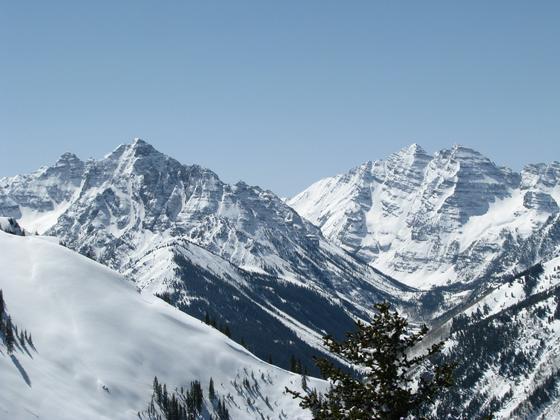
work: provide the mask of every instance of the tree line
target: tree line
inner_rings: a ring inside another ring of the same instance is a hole
[[[18,345],[23,349],[29,345],[31,348],[35,349],[31,333],[24,329],[18,329],[17,325],[14,324],[11,317],[7,311],[7,309],[2,289],[0,289],[0,333],[8,354],[13,354],[17,345]]]

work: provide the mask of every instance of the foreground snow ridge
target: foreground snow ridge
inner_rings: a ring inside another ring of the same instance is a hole
[[[291,419],[311,418],[283,391],[286,386],[300,390],[301,377],[265,363],[214,329],[168,305],[156,297],[141,294],[121,276],[97,263],[40,237],[22,237],[0,232],[0,284],[8,310],[15,324],[23,326],[32,333],[35,349],[18,347],[11,356],[4,345],[0,343],[0,418],[83,419],[133,419],[150,401],[154,376],[171,387],[187,386],[192,380],[200,380],[206,392],[210,376],[214,381],[216,392],[226,400],[232,419],[276,418]],[[247,376],[267,379],[259,384],[263,399],[253,398],[250,405],[235,386]]]

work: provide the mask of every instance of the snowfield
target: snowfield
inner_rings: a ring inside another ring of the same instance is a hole
[[[140,294],[130,282],[106,267],[41,237],[22,237],[0,232],[0,282],[8,312],[16,326],[31,333],[36,350],[17,347],[13,355],[8,355],[4,345],[0,344],[0,419],[135,419],[138,412],[146,409],[151,397],[154,375],[171,389],[189,384],[192,380],[200,380],[206,396],[210,377],[214,379],[217,393],[226,399],[232,419],[260,419],[260,413],[271,418],[294,419],[311,418],[284,391],[285,386],[301,390],[301,377],[265,363],[217,331],[172,307],[156,297]],[[240,384],[244,378],[257,377],[262,398],[256,398],[250,406]],[[311,386],[321,386],[323,382],[312,379]]]

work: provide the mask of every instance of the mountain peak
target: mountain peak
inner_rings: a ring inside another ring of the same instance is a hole
[[[78,156],[73,153],[69,152],[65,152],[60,156],[58,160],[61,161],[76,160],[80,160],[78,157]]]
[[[421,146],[416,143],[415,143],[403,148],[389,157],[388,162],[397,167],[407,167],[411,168],[414,167],[421,171],[423,167],[427,164],[431,157]]]
[[[144,140],[140,138],[134,138],[132,143],[124,144],[119,145],[115,150],[105,157],[114,160],[118,160],[122,158],[140,157],[145,156],[152,155],[164,155],[156,149],[150,144]]]
[[[474,157],[478,158],[482,158],[487,159],[481,153],[471,148],[464,146],[460,144],[454,144],[451,150],[451,154],[455,157],[460,159],[463,158],[470,158]]]
[[[410,155],[427,154],[427,153],[419,144],[415,143],[412,144],[405,148],[401,149],[401,152],[404,152]]]
[[[70,165],[81,164],[82,162],[78,157],[78,156],[70,152],[65,152],[60,156],[55,164],[55,166],[65,166]]]
[[[414,143],[401,149],[396,153],[392,156],[396,156],[400,158],[409,159],[414,159],[418,157],[429,157],[426,151],[417,143]]]
[[[135,138],[131,144],[127,147],[131,150],[133,150],[135,155],[146,155],[154,153],[161,154],[160,152],[155,149],[152,145],[140,138]]]

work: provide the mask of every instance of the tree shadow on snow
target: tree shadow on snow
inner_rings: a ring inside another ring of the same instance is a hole
[[[24,350],[31,359],[33,359],[33,355],[30,352],[27,347],[23,346]]]
[[[20,373],[26,383],[30,388],[31,386],[31,381],[27,373],[15,355],[10,355],[11,359],[14,364]]]

